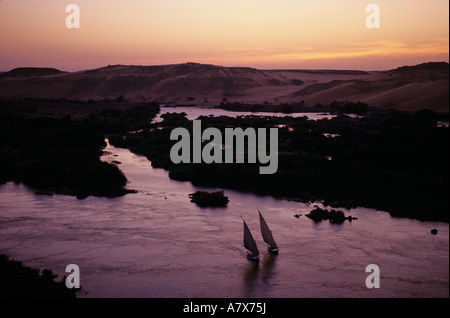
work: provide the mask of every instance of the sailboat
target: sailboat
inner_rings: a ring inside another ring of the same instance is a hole
[[[268,245],[268,250],[270,253],[277,254],[279,250],[279,249],[267,224],[259,209],[258,209],[260,221],[260,226],[262,235],[264,240],[269,246]]]
[[[244,246],[247,250],[251,252],[252,253],[247,253],[247,258],[252,261],[259,261],[259,251],[257,247],[256,243],[244,219]]]

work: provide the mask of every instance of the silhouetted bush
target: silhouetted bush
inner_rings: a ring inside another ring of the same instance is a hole
[[[191,199],[191,202],[196,203],[198,206],[203,207],[223,207],[227,205],[229,201],[228,197],[225,196],[223,191],[212,192],[212,193],[204,191],[198,191],[196,192],[188,195]]]
[[[57,276],[50,269],[44,269],[41,275],[39,270],[24,266],[21,261],[12,260],[11,261],[7,255],[0,255],[0,298],[76,298],[76,293],[80,289],[68,289],[65,285],[64,277],[59,283],[54,280]]]
[[[286,113],[292,113],[293,111],[293,107],[289,104],[285,103],[287,104],[282,104],[280,110],[281,112]]]

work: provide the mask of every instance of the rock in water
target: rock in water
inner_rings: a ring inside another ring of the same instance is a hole
[[[191,198],[191,202],[195,202],[198,206],[203,207],[224,207],[228,204],[229,200],[227,196],[225,196],[223,191],[219,191],[210,193],[208,192],[202,191],[198,191],[189,195],[189,196]]]
[[[309,214],[305,215],[316,222],[324,220],[329,220],[330,223],[341,224],[345,222],[345,220],[347,220],[351,222],[352,220],[356,220],[357,218],[351,216],[347,217],[346,217],[344,212],[337,210],[333,210],[329,211],[325,209],[322,209],[316,206],[315,207],[314,211],[313,209]]]

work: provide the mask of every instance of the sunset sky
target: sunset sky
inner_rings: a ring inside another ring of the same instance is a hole
[[[52,67],[68,71],[100,67],[110,64],[150,65],[194,62],[228,66],[247,66],[259,68],[361,69],[368,70],[388,69],[431,61],[449,61],[449,0],[342,0],[127,0],[62,1],[58,0],[0,0],[0,71],[6,71],[16,67],[27,66]],[[367,16],[366,5],[376,3],[381,9],[381,28],[368,30],[365,23]],[[81,28],[68,30],[65,23],[67,15],[66,6],[72,3],[78,4],[81,14]]]

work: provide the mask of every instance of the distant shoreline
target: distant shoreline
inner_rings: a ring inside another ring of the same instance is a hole
[[[368,111],[384,111],[395,110],[394,108],[384,107],[386,108],[370,107],[362,103],[364,110],[358,110],[354,113],[355,109],[342,109],[342,106],[346,105],[346,102],[342,101],[340,102],[336,102],[336,105],[327,105],[305,106],[295,103],[288,103],[275,105],[259,104],[244,104],[236,102],[234,103],[222,103],[219,105],[210,105],[182,104],[162,104],[160,108],[172,108],[175,110],[182,107],[221,109],[228,111],[239,112],[253,113],[257,116],[261,113],[282,113],[288,116],[292,114],[307,113],[324,113],[333,115],[344,114],[353,114],[358,115],[357,113],[363,114]],[[435,113],[440,121],[449,121],[449,110]],[[411,111],[405,110],[406,113],[413,113],[416,111]],[[360,104],[359,102],[354,102],[355,105]]]

